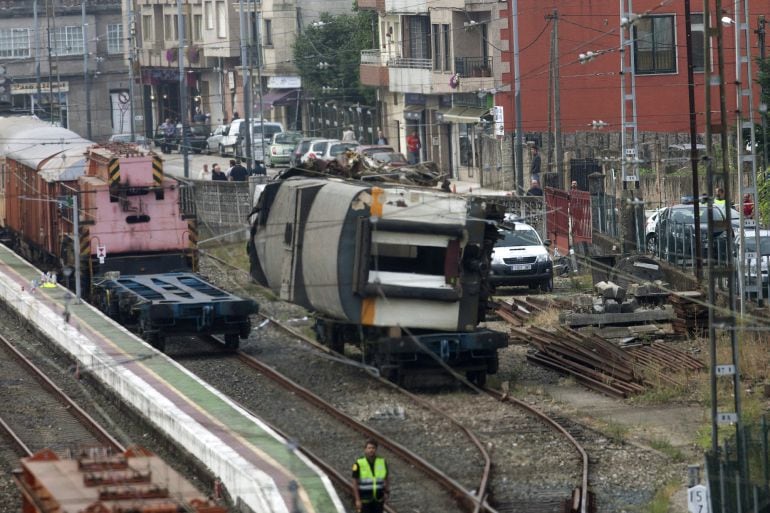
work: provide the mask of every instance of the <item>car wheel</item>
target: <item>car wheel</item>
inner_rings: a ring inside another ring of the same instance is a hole
[[[543,280],[540,284],[540,290],[545,293],[552,292],[553,288],[553,279],[554,278],[550,277]]]
[[[657,245],[657,238],[655,234],[651,234],[647,236],[646,242],[646,246],[647,252],[653,255],[656,255],[658,250]]]

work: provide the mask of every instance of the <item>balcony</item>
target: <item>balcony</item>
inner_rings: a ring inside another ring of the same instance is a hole
[[[388,70],[385,66],[385,61],[386,55],[376,49],[372,50],[362,50],[360,62],[360,78],[361,84],[376,87],[388,87],[389,83],[389,77]]]
[[[388,61],[389,89],[394,92],[408,93],[431,94],[433,81],[432,72],[432,63],[431,59],[416,58],[393,58]]]
[[[359,10],[375,10],[379,12],[385,12],[385,4],[386,4],[385,0],[358,0],[357,3]]]
[[[490,89],[494,87],[494,76],[493,63],[491,58],[483,57],[456,57],[454,62],[455,66],[455,71],[460,77],[459,84],[455,92],[474,92],[485,89]]]
[[[385,0],[385,11],[389,13],[408,14],[428,14],[429,11],[428,6],[428,0]]]
[[[471,78],[492,77],[492,59],[484,57],[457,57],[455,60],[455,72],[464,78]]]

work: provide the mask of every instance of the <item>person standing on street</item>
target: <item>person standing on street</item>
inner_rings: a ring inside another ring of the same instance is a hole
[[[376,455],[378,445],[375,440],[370,439],[365,442],[364,455],[357,459],[352,468],[353,487],[356,511],[360,513],[382,513],[386,502],[389,498],[390,482],[388,468],[385,459]]]
[[[349,125],[346,130],[345,129],[342,133],[341,141],[346,142],[354,142],[356,141],[355,137],[355,133],[352,125]]]
[[[176,131],[175,125],[171,122],[170,118],[166,118],[164,123],[160,126],[163,132],[163,143],[161,148],[163,153],[170,153],[173,141]]]
[[[532,148],[532,157],[531,161],[530,170],[531,179],[539,182],[540,178],[541,158],[539,152],[539,148],[536,144]]]
[[[242,165],[240,161],[236,161],[229,171],[229,181],[247,181],[249,173],[246,168]]]
[[[227,181],[227,177],[220,167],[219,164],[214,164],[212,167],[212,180],[215,181]]]
[[[531,179],[531,186],[527,192],[526,193],[527,196],[543,196],[543,192],[542,188],[541,188],[538,180],[533,179],[532,181]]]
[[[200,171],[198,179],[201,180],[210,180],[212,179],[212,175],[210,171],[209,172],[208,164],[203,164],[202,170]]]
[[[385,136],[382,130],[379,130],[378,132],[377,145],[389,145],[388,140]]]
[[[414,165],[420,162],[420,153],[421,145],[419,137],[416,130],[413,130],[410,135],[408,135],[406,139],[407,153],[408,160],[410,164]]]

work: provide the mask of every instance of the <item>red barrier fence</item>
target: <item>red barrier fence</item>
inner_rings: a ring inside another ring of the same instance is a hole
[[[589,192],[577,190],[567,191],[546,187],[545,194],[547,217],[547,238],[551,239],[553,248],[558,248],[562,255],[568,254],[570,243],[570,228],[572,232],[572,245],[575,246],[582,242],[592,243],[591,197]]]

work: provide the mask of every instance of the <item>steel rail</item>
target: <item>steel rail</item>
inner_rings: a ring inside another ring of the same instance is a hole
[[[445,488],[469,510],[476,510],[480,502],[479,498],[469,493],[463,486],[428,462],[402,445],[388,438],[349,416],[311,391],[303,387],[274,369],[264,364],[252,356],[240,352],[236,355],[242,362],[257,370],[285,388],[289,389],[297,394],[318,408],[325,411],[334,417],[357,431],[377,440],[395,454],[412,464]],[[494,509],[484,503],[483,508],[490,513],[496,513]],[[488,480],[488,472],[485,467],[484,480]],[[479,497],[485,496],[479,493]]]
[[[473,496],[460,487],[461,495],[466,497],[472,504],[474,513],[478,513],[482,508],[489,513],[496,513],[496,510],[489,505],[486,500],[491,472],[491,458],[484,445],[473,432],[453,418],[424,400],[400,387],[392,382],[381,377],[379,373],[371,371],[367,365],[365,370],[369,370],[375,379],[408,397],[417,404],[447,419],[464,433],[478,450],[484,461],[484,470],[479,484],[477,496]],[[296,337],[330,355],[338,355],[334,351],[277,320],[259,311],[258,316],[272,323],[285,332]],[[219,263],[244,274],[251,280],[250,273],[224,260],[209,253],[205,253],[205,256]],[[350,360],[340,356],[341,361],[346,364],[350,364]],[[455,485],[459,485],[446,475],[445,477]],[[381,434],[375,437],[382,440]],[[368,429],[360,423],[362,429]],[[362,364],[355,363],[356,367]]]
[[[509,402],[514,404],[518,407],[527,411],[540,419],[553,429],[565,437],[575,448],[580,455],[582,462],[582,472],[581,485],[579,497],[579,513],[587,513],[588,479],[588,456],[585,450],[575,438],[560,424],[544,413],[518,399],[509,396],[503,392],[486,387],[482,389],[489,395],[502,402]],[[575,499],[573,496],[573,511],[576,511],[578,505],[574,503]]]
[[[92,417],[75,403],[67,394],[47,377],[44,372],[40,369],[20,352],[8,339],[0,334],[0,347],[5,350],[27,370],[31,373],[44,389],[48,390],[51,394],[68,409],[69,414],[76,418],[96,439],[108,446],[119,452],[124,452],[125,448]]]
[[[33,453],[23,441],[9,425],[0,417],[0,429],[7,434],[17,451],[25,456],[31,456]]]

